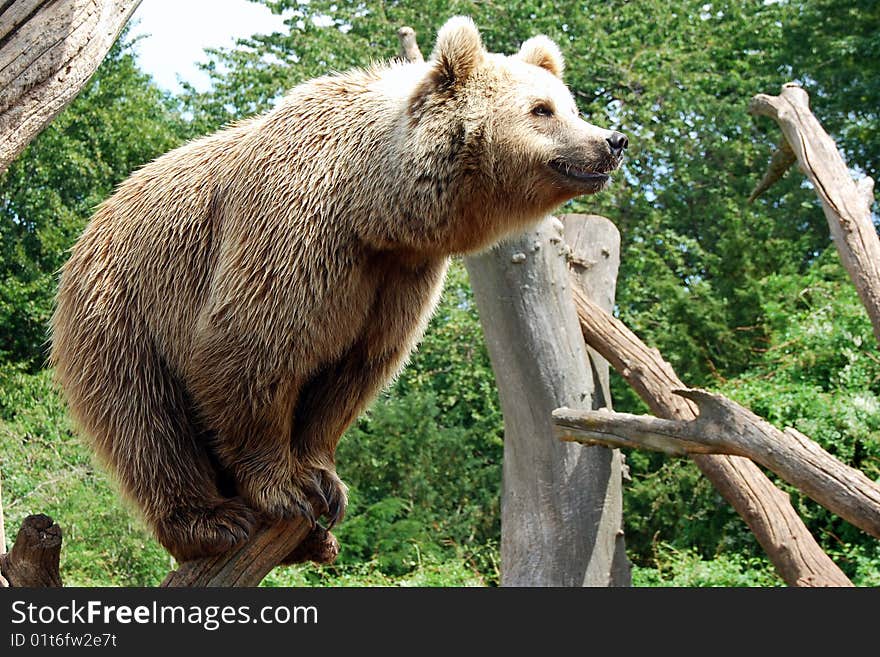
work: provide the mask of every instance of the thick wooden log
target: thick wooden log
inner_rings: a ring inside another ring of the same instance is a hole
[[[141,0],[17,0],[0,3],[0,174],[4,171],[30,141],[72,101],[91,77]]]
[[[775,486],[751,460],[734,456],[692,454],[691,459],[749,526],[783,580],[791,586],[851,586],[851,582],[818,545],[792,506],[789,497]],[[697,405],[672,391],[685,387],[672,368],[656,349],[649,348],[621,322],[596,304],[575,285],[573,292],[581,328],[586,342],[604,356],[635,390],[658,417],[688,420],[697,417]]]
[[[591,488],[588,495],[593,499],[597,520],[596,542],[593,547],[594,557],[590,560],[584,582],[584,586],[627,586],[631,584],[631,568],[625,549],[623,514],[623,454],[617,449],[592,453],[601,476],[584,484]],[[564,228],[564,237],[570,251],[568,255],[570,271],[580,289],[586,292],[590,299],[608,313],[612,311],[616,294],[616,285],[620,259],[620,234],[613,222],[599,215],[567,214],[560,217]],[[593,408],[612,407],[609,364],[599,353],[587,345],[588,365],[594,382]]]
[[[762,94],[754,96],[749,106],[749,112],[754,115],[770,117],[777,121],[801,169],[813,185],[819,198],[842,262],[853,282],[872,323],[875,338],[880,342],[880,242],[871,217],[871,206],[873,202],[873,181],[868,176],[855,183],[835,143],[823,128],[810,109],[808,93],[797,84],[785,84],[779,97]]]
[[[59,569],[62,534],[60,527],[45,515],[39,514],[26,517],[22,523],[15,541],[9,553],[0,555],[0,572],[10,587],[42,588],[63,586]]]
[[[593,581],[612,582],[613,551],[605,550],[606,538],[598,538],[598,530],[615,531],[602,522],[607,487],[620,484],[612,480],[608,450],[588,450],[556,440],[550,412],[561,405],[593,406],[594,382],[572,302],[567,261],[569,253],[559,220],[548,216],[538,227],[481,255],[465,259],[495,372],[505,423],[502,506],[501,571],[503,586],[582,586],[589,570]],[[601,567],[591,565],[592,559],[602,559]]]
[[[698,389],[676,390],[679,395],[696,402],[699,409],[697,419],[687,421],[662,419],[651,416],[620,413],[561,409],[554,412],[554,421],[564,439],[582,443],[646,449],[679,455],[696,454],[724,454],[747,457],[771,470],[829,510],[874,536],[880,538],[880,487],[859,471],[841,462],[804,435],[792,429],[781,431],[750,411],[723,396]]]

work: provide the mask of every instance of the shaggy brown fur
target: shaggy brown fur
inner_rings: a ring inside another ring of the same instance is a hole
[[[75,418],[165,546],[178,560],[220,552],[246,540],[259,515],[272,518],[325,513],[334,524],[344,513],[347,491],[335,472],[334,453],[340,435],[399,369],[420,336],[439,296],[449,255],[479,250],[531,224],[570,197],[599,190],[617,162],[606,141],[610,133],[582,122],[561,79],[562,59],[556,46],[542,36],[528,41],[518,57],[487,54],[471,21],[456,17],[442,28],[433,57],[426,63],[392,65],[319,78],[294,88],[273,110],[172,151],[136,172],[97,210],[63,270],[53,324],[52,361]]]

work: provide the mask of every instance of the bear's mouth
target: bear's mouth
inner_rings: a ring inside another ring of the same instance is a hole
[[[549,161],[550,168],[568,178],[584,183],[588,183],[592,185],[601,185],[609,180],[609,174],[590,170],[574,164],[572,162],[560,159]]]

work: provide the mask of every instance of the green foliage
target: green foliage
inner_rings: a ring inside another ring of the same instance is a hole
[[[822,119],[825,128],[837,136],[839,145],[849,156],[850,163],[860,168],[876,180],[880,171],[880,46],[880,5],[874,0],[813,0],[796,4],[800,10],[792,14],[784,29],[784,57],[778,57],[781,67],[790,68],[796,77],[812,91],[811,104]]]
[[[772,276],[767,278],[761,300],[771,330],[769,344],[760,361],[741,378],[727,383],[722,390],[777,426],[791,426],[810,436],[837,458],[860,469],[871,479],[880,480],[880,353],[865,311],[840,264],[836,251],[831,247],[809,270],[805,276]],[[862,532],[836,517],[795,490],[790,489],[797,509],[825,549],[839,551],[846,545],[869,546]]]
[[[862,470],[869,478],[880,480],[880,351],[867,316],[832,246],[802,274],[770,275],[761,282],[759,299],[768,338],[765,347],[755,355],[752,367],[741,375],[715,387],[779,427],[792,426],[811,437],[836,457]],[[703,556],[733,550],[752,555],[760,554],[757,543],[718,495],[699,476],[693,464],[643,453],[631,453],[628,457],[634,476],[626,498],[627,539],[631,557],[641,564],[653,564],[655,535],[680,548],[696,547]],[[849,576],[864,582],[874,581],[880,569],[871,560],[877,549],[876,542],[782,482],[776,482],[788,492],[809,529]]]
[[[64,534],[61,569],[66,585],[122,584],[132,586],[152,586],[163,578],[170,566],[169,556],[152,538],[130,509],[124,505],[102,469],[94,464],[89,452],[73,433],[62,401],[51,383],[51,375],[47,370],[34,375],[22,372],[20,367],[3,367],[0,371],[0,469],[3,475],[3,499],[7,530],[17,528],[24,517],[32,513],[46,513],[61,526]]]
[[[43,365],[46,329],[52,309],[56,273],[92,211],[132,170],[179,143],[185,128],[165,94],[149,83],[149,77],[138,69],[130,48],[122,38],[112,49],[88,85],[66,110],[53,121],[0,177],[0,327],[0,360],[26,363],[33,371]]]
[[[744,557],[737,554],[720,555],[710,560],[704,560],[695,550],[679,549],[667,544],[657,545],[656,568],[633,567],[633,586],[660,587],[763,587],[784,586],[783,582],[779,579],[766,559]]]

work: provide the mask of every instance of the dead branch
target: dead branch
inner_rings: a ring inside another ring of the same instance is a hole
[[[405,62],[413,63],[425,61],[418,45],[414,29],[405,25],[399,29],[397,33],[399,44],[398,58]]]
[[[295,551],[311,532],[309,523],[302,518],[262,527],[242,546],[224,554],[185,562],[177,570],[170,572],[160,586],[164,587],[238,587],[257,586],[268,573]],[[327,536],[335,543],[335,539],[327,532]]]
[[[749,526],[783,580],[791,586],[852,586],[851,582],[818,545],[790,503],[789,496],[775,486],[751,460],[735,456],[691,454],[693,461]],[[598,306],[574,284],[573,293],[583,334],[587,343],[604,357],[629,383],[657,416],[673,419],[690,420],[697,417],[697,406],[688,399],[674,394],[673,390],[685,387],[672,368],[656,349],[649,348],[621,322]]]
[[[762,179],[756,186],[748,198],[748,203],[752,202],[779,180],[780,180],[796,161],[796,156],[787,142],[784,138],[779,146],[773,153],[767,170]]]
[[[61,528],[45,515],[39,514],[25,517],[15,541],[9,553],[0,555],[0,571],[10,587],[46,588],[63,586],[59,570],[62,535]]]
[[[36,0],[19,0],[4,4],[0,18],[0,113],[0,174],[4,171],[30,141],[72,101],[91,77],[141,0],[59,0],[55,2]]]
[[[619,447],[634,447],[680,455],[693,454],[725,454],[747,457],[768,468],[832,512],[874,536],[880,538],[880,487],[861,472],[841,462],[803,434],[791,429],[781,431],[747,409],[721,395],[697,389],[675,390],[678,395],[696,402],[699,410],[697,419],[685,421],[619,413],[559,409],[554,412],[554,421],[565,440]]]
[[[777,121],[802,170],[814,187],[820,201],[842,261],[853,282],[872,323],[875,338],[880,342],[880,242],[871,218],[873,180],[867,177],[856,183],[851,177],[848,169],[834,142],[810,110],[808,93],[796,84],[785,84],[779,97],[760,94],[754,96],[749,106],[749,112],[754,115],[770,117]]]

